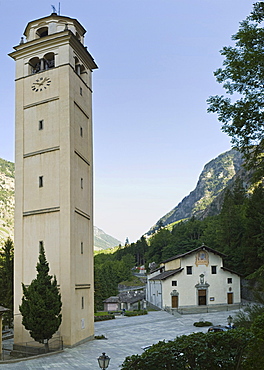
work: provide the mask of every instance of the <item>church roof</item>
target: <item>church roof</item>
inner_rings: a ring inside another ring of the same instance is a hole
[[[223,268],[223,270],[237,275],[242,276],[242,275],[236,272],[235,271],[225,267],[221,267],[222,270]]]
[[[216,254],[223,258],[228,256],[226,256],[226,255],[203,244],[203,245],[195,249],[189,251],[185,253],[174,256],[162,262],[162,263],[166,263],[173,260],[177,259],[182,258],[193,253],[196,253],[201,250],[205,250],[212,253]]]
[[[151,280],[164,280],[169,277],[174,275],[182,271],[183,269],[184,268],[179,268],[177,269],[165,271],[158,275],[154,276],[155,277],[148,279]]]
[[[26,27],[24,33],[25,36],[27,36],[30,27],[35,23],[43,22],[48,20],[49,19],[55,19],[60,20],[69,21],[74,23],[77,29],[79,29],[81,34],[83,35],[87,32],[77,19],[72,18],[65,16],[57,15],[57,13],[52,13],[52,14],[29,22]]]

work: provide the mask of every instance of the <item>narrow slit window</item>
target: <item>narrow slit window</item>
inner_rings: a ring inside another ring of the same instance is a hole
[[[81,302],[81,308],[84,309],[84,298],[82,295]]]
[[[43,176],[39,176],[39,187],[43,187]]]
[[[83,178],[81,178],[81,189],[83,189]]]
[[[80,88],[80,93],[81,97],[83,95],[83,91],[81,86]]]
[[[39,120],[39,130],[43,130],[44,126],[44,120]]]
[[[81,254],[83,254],[83,242],[81,242]]]
[[[39,241],[39,253],[41,250],[44,246],[44,245],[43,241]]]
[[[80,127],[80,136],[83,137],[83,129],[84,128]]]

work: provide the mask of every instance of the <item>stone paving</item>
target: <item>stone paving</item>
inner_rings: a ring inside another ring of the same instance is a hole
[[[181,316],[173,316],[163,311],[148,312],[148,315],[133,317],[119,317],[114,320],[95,323],[95,335],[103,335],[109,339],[105,340],[93,340],[73,348],[67,349],[60,353],[36,358],[14,363],[4,364],[0,362],[0,370],[4,369],[17,370],[61,369],[65,370],[76,369],[94,370],[99,369],[97,359],[103,351],[111,358],[108,370],[118,370],[123,362],[126,356],[143,353],[142,347],[156,343],[161,340],[170,340],[181,335],[199,331],[206,332],[207,327],[197,328],[193,326],[193,323],[200,320],[210,321],[215,325],[226,325],[228,315],[234,316],[237,311],[225,311],[210,313],[185,315]]]

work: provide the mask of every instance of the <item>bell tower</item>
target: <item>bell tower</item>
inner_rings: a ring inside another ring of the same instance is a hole
[[[84,44],[85,29],[77,20],[53,13],[49,16],[29,22],[19,45],[14,47],[15,51],[9,54],[16,61],[16,89],[15,170],[15,291],[14,314],[14,342],[19,343],[31,340],[28,332],[24,329],[19,308],[22,296],[21,282],[28,286],[35,277],[40,245],[44,245],[46,256],[50,266],[50,274],[56,275],[62,298],[62,323],[59,330],[66,346],[71,346],[93,337],[94,298],[93,281],[93,147],[92,136],[92,72],[97,66]]]

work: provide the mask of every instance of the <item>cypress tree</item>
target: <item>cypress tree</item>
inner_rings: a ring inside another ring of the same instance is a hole
[[[49,273],[49,265],[46,259],[45,254],[44,247],[40,246],[39,261],[36,266],[37,274],[36,280],[35,278],[27,288],[22,282],[23,292],[22,304],[18,306],[23,318],[22,323],[29,332],[33,339],[41,343],[45,343],[45,348],[48,352],[48,341],[58,329],[62,321],[61,308],[62,307],[61,296],[58,289],[57,284],[56,276],[52,277]]]

